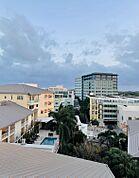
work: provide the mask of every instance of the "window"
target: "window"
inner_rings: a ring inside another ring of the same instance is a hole
[[[47,95],[45,95],[44,98],[47,98]]]
[[[47,113],[47,109],[45,109],[45,113]]]
[[[43,110],[41,110],[41,114],[43,114]]]
[[[132,117],[128,117],[128,120],[132,120]]]
[[[51,105],[51,102],[48,102],[48,105]]]
[[[51,112],[51,109],[48,109],[48,112]]]
[[[50,95],[48,95],[48,98],[52,98],[52,96]]]
[[[34,105],[30,105],[29,108],[30,109],[34,109]]]
[[[4,100],[5,99],[8,97],[4,96]]]
[[[47,105],[47,102],[45,102],[44,105]]]
[[[36,107],[38,107],[38,104],[36,104]]]
[[[17,96],[17,100],[23,100],[23,96]]]
[[[11,96],[11,101],[13,98],[13,96]]]

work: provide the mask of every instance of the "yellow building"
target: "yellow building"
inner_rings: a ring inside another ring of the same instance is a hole
[[[13,102],[9,101],[1,101],[0,104],[0,141],[5,142],[13,143],[14,142],[18,141],[21,137],[23,135],[30,129],[32,128],[34,121],[38,120],[37,119],[36,116],[35,111],[32,111],[17,104]]]
[[[90,99],[90,120],[97,120],[102,119],[102,106],[100,102],[98,101],[97,97],[89,97]]]
[[[4,85],[0,86],[0,101],[6,100],[7,101],[11,101],[16,103],[24,107],[32,110],[36,110],[37,117],[47,117],[49,112],[52,111],[54,111],[54,97],[52,92],[48,90],[44,89],[43,89],[25,84],[7,84],[9,85]]]

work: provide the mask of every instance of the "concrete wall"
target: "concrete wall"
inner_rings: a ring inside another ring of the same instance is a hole
[[[135,120],[139,118],[139,106],[118,106],[118,111],[117,116],[118,126],[123,129],[126,129],[127,127],[127,121],[130,120]]]

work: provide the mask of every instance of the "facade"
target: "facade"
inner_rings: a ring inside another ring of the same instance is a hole
[[[78,98],[82,99],[82,77],[76,77],[75,80],[75,96],[80,97]]]
[[[39,103],[38,112],[38,116],[39,118],[46,117],[47,117],[50,112],[53,111],[54,111],[54,96],[53,92],[49,91],[50,90],[45,90],[39,97]]]
[[[126,133],[127,133],[128,123],[129,120],[139,120],[139,105],[137,106],[131,106],[123,105],[119,105],[118,108],[117,119],[118,123],[117,123],[119,127],[120,128]]]
[[[139,120],[129,120],[128,123],[128,154],[129,154],[136,158],[139,158]]]
[[[10,84],[8,85],[1,85],[0,88],[0,101],[4,100],[7,101],[12,101],[26,108],[33,110],[38,110],[38,114],[37,112],[38,117],[47,117],[49,112],[52,110],[54,110],[54,103],[53,99],[54,97],[52,92],[48,90],[44,89],[43,89],[26,84]],[[44,97],[47,95],[51,95],[51,99],[48,97]],[[51,102],[51,104],[45,104],[49,102]]]
[[[97,120],[101,119],[106,123],[110,122],[115,123],[119,122],[119,119],[121,114],[118,114],[120,106],[121,107],[129,107],[133,109],[134,112],[135,107],[139,107],[139,98],[124,98],[116,96],[114,97],[103,97],[105,96],[99,97],[93,96],[89,96],[90,100],[90,120],[97,119]]]
[[[81,78],[79,77],[75,79],[75,92],[76,96],[81,97],[82,100],[86,98],[86,96],[90,94],[91,93],[96,96],[101,96],[112,95],[110,96],[117,95],[118,93],[118,76],[117,74],[109,73],[91,73],[93,74],[83,75]]]
[[[14,142],[18,141],[22,135],[26,133],[33,125],[34,121],[36,121],[37,120],[35,112],[36,111],[32,111],[17,104],[13,102],[9,101],[1,101],[0,104],[0,141],[5,142],[13,143]]]
[[[114,178],[114,176],[108,166],[105,164],[73,157],[57,154],[50,152],[42,150],[40,150],[32,148],[28,148],[13,144],[4,143],[0,143],[0,150],[1,166],[0,177],[6,178],[11,177],[26,177],[31,178],[35,177],[40,178],[73,178]]]
[[[73,105],[74,107],[74,103],[75,97],[74,90],[70,90],[66,88],[65,88],[62,86],[57,86],[55,87],[49,87],[48,90],[52,91],[54,94],[54,110],[57,111],[58,111],[59,106],[62,104],[64,106],[69,105]]]

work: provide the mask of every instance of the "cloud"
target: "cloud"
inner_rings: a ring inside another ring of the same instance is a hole
[[[16,15],[16,16],[10,18],[2,17],[0,19],[0,68],[1,66],[0,75],[2,76],[1,83],[33,82],[45,87],[59,84],[63,84],[68,87],[74,87],[74,78],[80,75],[95,72],[117,72],[120,76],[120,85],[139,85],[139,81],[137,80],[139,64],[139,34],[132,35],[127,33],[113,34],[107,34],[105,38],[101,41],[94,41],[91,39],[79,39],[75,41],[71,41],[60,43],[57,41],[49,34],[43,28],[37,27],[32,24],[23,16]]]

